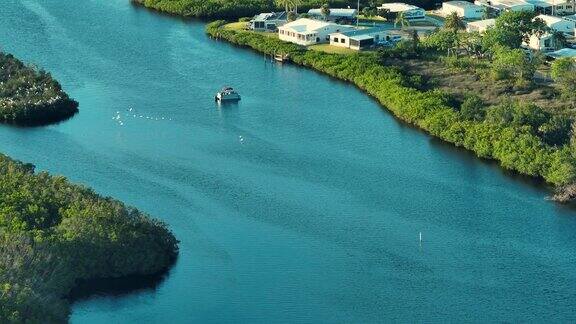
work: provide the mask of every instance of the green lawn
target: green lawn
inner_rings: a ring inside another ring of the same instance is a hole
[[[236,31],[248,31],[248,22],[233,22],[235,23],[230,23],[223,26],[226,29]],[[267,37],[271,37],[278,38],[278,34],[275,32],[252,32],[254,33],[262,35]]]
[[[309,51],[310,50],[319,51],[327,53],[345,54],[349,54],[358,53],[357,51],[351,49],[334,46],[332,46],[328,44],[316,44],[318,45],[314,45],[308,46]]]
[[[248,22],[233,22],[235,23],[230,23],[224,26],[224,28],[231,30],[237,31],[246,30],[248,25]]]

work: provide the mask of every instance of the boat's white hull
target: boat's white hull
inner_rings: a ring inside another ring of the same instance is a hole
[[[220,101],[238,101],[241,99],[239,94],[227,94],[217,93],[215,100]]]

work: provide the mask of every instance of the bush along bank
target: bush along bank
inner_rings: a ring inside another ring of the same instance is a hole
[[[540,178],[560,189],[573,183],[576,178],[576,162],[570,144],[556,145],[547,144],[529,125],[501,122],[493,118],[479,121],[465,117],[458,107],[454,107],[448,95],[438,90],[421,91],[412,86],[412,77],[405,75],[398,68],[382,65],[377,55],[372,53],[361,53],[344,55],[310,51],[297,45],[281,41],[277,39],[246,31],[233,30],[224,28],[225,21],[215,21],[207,26],[206,32],[212,37],[220,39],[270,55],[275,53],[288,54],[293,63],[314,69],[339,79],[351,82],[375,98],[401,120],[419,127],[430,134],[455,145],[473,151],[477,156],[498,161],[503,168],[525,175]],[[501,109],[515,109],[511,104]]]

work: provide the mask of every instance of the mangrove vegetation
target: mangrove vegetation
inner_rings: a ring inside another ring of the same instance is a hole
[[[62,89],[59,83],[47,72],[25,64],[11,55],[0,52],[0,122],[22,125],[48,124],[68,119],[78,111],[78,103],[67,95]]]
[[[111,198],[102,197],[90,189],[69,183],[64,177],[50,175],[44,172],[34,173],[34,165],[21,163],[0,154],[0,323],[66,323],[70,311],[67,296],[78,281],[96,278],[116,278],[131,275],[142,275],[155,274],[163,271],[174,262],[178,251],[177,240],[163,223],[152,219],[139,211]]]

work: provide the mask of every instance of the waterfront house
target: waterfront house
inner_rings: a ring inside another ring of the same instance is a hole
[[[467,19],[479,19],[483,17],[485,11],[484,7],[465,1],[449,1],[443,3],[441,11],[442,15],[447,16],[454,12],[456,12],[458,16]]]
[[[276,32],[277,28],[287,23],[287,16],[286,12],[271,12],[269,13],[262,13],[256,16],[251,20],[249,25],[251,30],[258,31],[265,31]]]
[[[378,9],[382,10],[386,10],[391,13],[398,14],[402,13],[406,19],[411,20],[415,20],[424,19],[426,15],[425,10],[419,7],[404,3],[400,3],[397,2],[393,3],[386,3],[381,5]]]
[[[278,28],[278,35],[280,40],[306,46],[320,43],[329,42],[330,39],[329,34],[348,31],[354,28],[351,26],[341,25],[329,22],[306,18],[302,18],[291,22],[290,22]]]
[[[355,50],[362,50],[370,48],[382,41],[391,39],[391,30],[380,27],[371,27],[373,28],[357,29],[330,34],[330,45],[334,46],[347,48]]]
[[[318,9],[311,9],[308,11],[308,15],[313,18],[318,19],[330,21],[334,22],[349,23],[355,22],[357,18],[358,12],[356,9],[352,9],[348,8],[344,9],[340,8],[330,8],[330,12],[327,18],[322,13],[322,9],[320,8]]]
[[[466,23],[466,28],[467,32],[477,32],[482,33],[486,32],[487,29],[492,27],[495,26],[496,19],[486,19],[484,20],[480,20]]]

